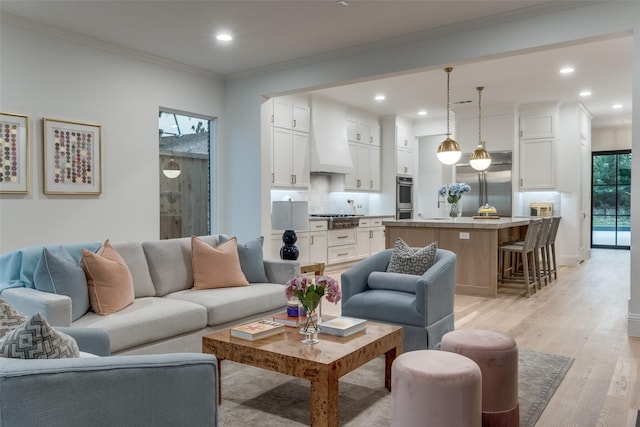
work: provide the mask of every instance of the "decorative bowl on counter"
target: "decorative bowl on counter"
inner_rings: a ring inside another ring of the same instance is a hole
[[[485,204],[478,209],[478,214],[485,216],[488,216],[497,212],[495,207],[492,206],[488,204]]]

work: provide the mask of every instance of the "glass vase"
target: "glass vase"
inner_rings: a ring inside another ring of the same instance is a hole
[[[448,215],[451,219],[455,221],[456,220],[460,217],[462,216],[462,210],[460,201],[459,200],[451,204],[450,202],[448,205],[449,211]]]
[[[319,342],[318,338],[319,327],[318,329],[319,315],[319,304],[317,301],[309,302],[302,301],[298,310],[299,314],[298,321],[300,333],[304,335],[303,344],[314,344]]]

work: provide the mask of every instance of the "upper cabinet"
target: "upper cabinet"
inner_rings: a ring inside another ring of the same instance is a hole
[[[351,158],[354,166],[352,173],[347,173],[345,176],[344,186],[345,190],[380,191],[381,187],[380,130],[380,126],[376,118],[351,113],[347,115],[346,126],[346,130]]]
[[[272,187],[297,188],[308,188],[310,184],[310,110],[308,101],[291,97],[280,97],[272,99],[271,122],[271,175]]]
[[[550,190],[556,188],[556,125],[558,118],[558,108],[557,103],[521,107],[519,125],[520,145],[519,168],[520,174],[519,185],[521,190]]]
[[[273,100],[272,115],[271,120],[274,127],[289,129],[301,132],[310,132],[310,107],[303,101],[298,101],[294,99],[284,97],[282,98],[274,98]]]
[[[396,171],[397,175],[414,175],[414,167],[413,169],[414,159],[413,152],[414,138],[412,130],[398,126],[396,128]]]
[[[515,143],[517,139],[516,135],[515,112],[513,106],[487,106],[483,108],[482,123],[482,139],[485,143],[485,149],[490,152],[493,151],[512,151]],[[463,153],[471,153],[477,147],[479,135],[478,113],[476,108],[461,108],[456,111],[455,124],[456,133],[454,138],[459,144]]]
[[[307,133],[272,127],[271,143],[272,145],[272,187],[281,187],[308,188],[310,184],[309,139],[309,134]]]
[[[368,144],[372,143],[371,130],[372,125],[370,121],[366,119],[350,116],[352,117],[347,117],[346,123],[347,137],[348,141]]]

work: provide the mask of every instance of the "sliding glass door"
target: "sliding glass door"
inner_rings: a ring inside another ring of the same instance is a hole
[[[630,249],[630,206],[631,184],[631,162],[632,158],[630,149],[625,151],[599,152],[592,152],[592,204],[591,247],[596,248],[609,248]]]

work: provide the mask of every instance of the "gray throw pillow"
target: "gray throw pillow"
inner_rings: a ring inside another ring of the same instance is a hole
[[[241,269],[247,280],[251,283],[268,283],[269,281],[266,275],[263,257],[263,245],[264,237],[260,236],[245,243],[238,242],[237,246]],[[223,243],[231,238],[220,234],[220,243]]]
[[[61,245],[56,252],[45,247],[41,257],[36,266],[34,272],[34,284],[35,288],[41,291],[68,296],[72,302],[72,320],[75,321],[84,315],[89,309],[89,298],[87,282],[85,274],[82,268]]]
[[[416,285],[420,277],[412,274],[407,274],[391,272],[385,272],[375,271],[370,273],[367,283],[370,289],[399,291],[416,294]]]
[[[21,313],[8,303],[1,299],[0,300],[0,338],[1,338],[26,321],[28,317]]]
[[[70,336],[56,330],[49,325],[40,313],[36,313],[32,317],[3,337],[0,341],[0,357],[24,359],[44,359],[67,358],[79,357],[79,350],[76,341]]]
[[[399,237],[395,243],[394,248],[387,271],[406,274],[421,275],[434,265],[436,260],[436,254],[438,247],[438,242],[434,242],[423,248],[415,250],[409,246]]]

